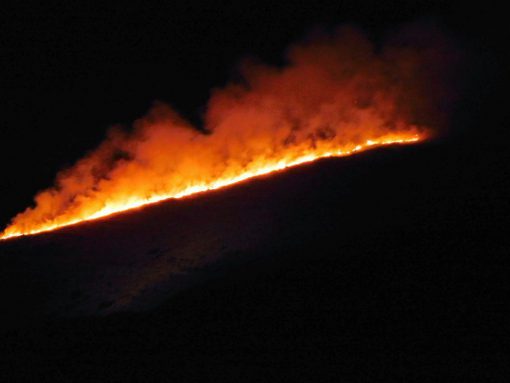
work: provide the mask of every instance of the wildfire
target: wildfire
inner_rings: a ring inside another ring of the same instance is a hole
[[[0,239],[5,239],[27,235],[31,235],[55,230],[67,226],[73,225],[81,222],[93,220],[109,216],[117,213],[155,203],[169,199],[178,199],[206,191],[218,189],[227,186],[235,184],[248,179],[282,170],[286,168],[315,161],[322,158],[347,156],[359,152],[375,147],[393,144],[405,144],[414,143],[423,139],[418,135],[406,137],[403,134],[402,137],[388,137],[375,140],[368,140],[363,144],[359,144],[350,149],[339,149],[335,151],[313,152],[301,154],[294,158],[290,156],[271,163],[254,164],[250,169],[234,177],[214,180],[208,183],[198,183],[184,189],[173,194],[156,194],[147,198],[140,198],[136,196],[127,200],[115,201],[105,206],[101,209],[91,214],[68,219],[60,220],[40,224],[30,229],[20,230],[14,225],[5,230],[0,237]]]
[[[287,52],[288,65],[282,69],[254,63],[244,63],[240,71],[241,81],[213,91],[204,116],[204,129],[196,129],[168,106],[159,103],[143,118],[135,122],[132,130],[112,129],[102,144],[78,161],[74,166],[59,173],[54,186],[37,194],[34,206],[17,215],[1,235],[0,239],[40,233],[99,218],[167,199],[176,199],[234,184],[255,177],[322,158],[345,156],[383,145],[415,143],[431,136],[442,120],[442,110],[447,99],[442,68],[448,55],[434,33],[430,39],[425,33],[411,35],[422,40],[415,42],[402,39],[381,49],[375,49],[362,33],[352,28],[341,28],[335,34],[309,40],[291,47]]]

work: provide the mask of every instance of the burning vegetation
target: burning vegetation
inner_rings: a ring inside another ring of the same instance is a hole
[[[197,129],[178,115],[171,107],[158,102],[147,115],[134,123],[131,130],[111,129],[103,143],[67,169],[58,173],[54,186],[35,195],[35,204],[16,216],[0,236],[5,238],[38,233],[101,217],[170,198],[178,198],[228,185],[257,176],[325,157],[344,156],[383,145],[418,142],[434,135],[443,120],[448,95],[445,87],[446,67],[450,57],[447,46],[437,32],[415,28],[395,37],[383,47],[375,46],[356,28],[343,27],[330,34],[316,35],[287,49],[285,67],[274,67],[252,62],[244,62],[240,69],[241,80],[213,91],[205,112],[203,128]]]

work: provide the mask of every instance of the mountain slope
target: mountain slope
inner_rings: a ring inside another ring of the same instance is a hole
[[[498,347],[505,336],[504,298],[508,293],[508,240],[504,223],[508,209],[508,179],[504,169],[494,166],[502,162],[502,154],[476,145],[450,141],[412,147],[387,148],[344,159],[330,159],[182,201],[170,201],[135,212],[41,236],[2,243],[0,247],[6,311],[2,350],[11,356],[4,360],[7,375],[30,380],[43,376],[59,376],[63,380],[179,379],[186,382],[197,375],[248,380],[273,380],[282,373],[294,380],[318,378],[385,381],[450,378],[483,380],[503,377],[509,356]]]

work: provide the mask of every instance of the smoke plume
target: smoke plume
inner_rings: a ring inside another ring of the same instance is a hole
[[[199,129],[193,126],[168,105],[156,103],[146,116],[136,121],[130,130],[111,129],[102,144],[67,169],[58,173],[54,186],[37,194],[34,206],[17,215],[3,233],[4,237],[41,231],[101,216],[165,198],[182,196],[193,192],[217,187],[250,176],[319,157],[346,154],[375,145],[396,142],[414,141],[432,136],[443,125],[450,96],[446,83],[451,56],[450,49],[438,32],[415,27],[393,37],[384,46],[372,44],[363,33],[353,27],[342,27],[331,33],[320,33],[288,48],[285,67],[274,67],[247,60],[239,68],[240,80],[212,92],[204,117],[204,126]]]

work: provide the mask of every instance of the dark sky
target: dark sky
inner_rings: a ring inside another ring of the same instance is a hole
[[[189,119],[198,124],[211,88],[225,84],[231,77],[239,60],[246,55],[253,55],[267,62],[278,64],[285,47],[316,26],[328,27],[344,23],[353,23],[363,28],[376,40],[400,23],[421,19],[434,20],[463,43],[491,50],[498,45],[493,39],[504,27],[493,18],[495,11],[487,7],[451,2],[417,1],[366,1],[302,1],[289,5],[279,2],[250,2],[228,1],[206,4],[202,1],[192,1],[151,3],[142,2],[125,5],[77,6],[75,2],[16,6],[2,8],[1,39],[1,72],[0,156],[2,175],[0,179],[0,226],[16,213],[24,209],[38,190],[50,186],[57,171],[72,163],[101,141],[108,127],[117,123],[128,124],[145,113],[155,99],[168,102]]]

